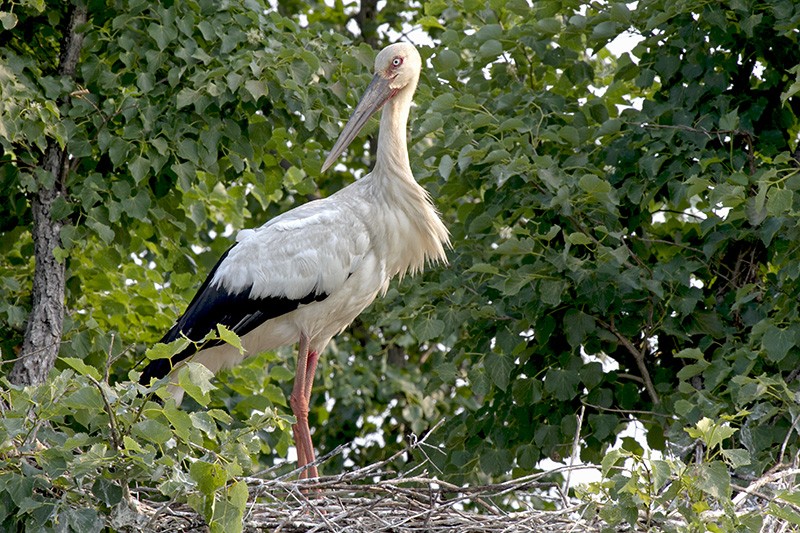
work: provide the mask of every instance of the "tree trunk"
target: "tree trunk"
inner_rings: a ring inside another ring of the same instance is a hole
[[[378,47],[379,37],[377,30],[378,25],[377,16],[378,13],[377,0],[362,0],[359,12],[356,14],[355,18],[361,32],[361,36],[364,42],[369,45],[374,49]]]
[[[65,281],[65,265],[55,259],[54,251],[60,244],[59,234],[63,225],[63,221],[51,219],[52,207],[57,198],[65,194],[64,185],[69,168],[69,160],[66,152],[54,139],[50,139],[42,162],[42,168],[54,178],[47,184],[41,184],[32,199],[34,253],[35,265],[31,312],[28,319],[21,353],[9,375],[9,381],[19,384],[35,384],[43,382],[54,363],[60,347],[64,313]],[[87,6],[74,4],[70,9],[62,39],[58,75],[73,78],[84,36],[75,29],[87,21]]]

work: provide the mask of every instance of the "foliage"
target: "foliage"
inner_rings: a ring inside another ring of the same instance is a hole
[[[248,419],[235,421],[227,412],[217,409],[206,409],[190,412],[180,409],[169,399],[162,405],[154,402],[144,388],[130,381],[110,385],[97,369],[76,358],[70,358],[63,361],[72,368],[58,372],[45,384],[23,388],[9,385],[3,393],[4,410],[0,432],[0,522],[4,531],[64,531],[99,531],[108,523],[133,526],[136,522],[122,523],[123,510],[132,504],[130,491],[150,490],[149,498],[160,498],[165,502],[185,499],[206,521],[212,531],[241,531],[243,513],[248,494],[246,485],[236,477],[255,468],[252,459],[262,447],[261,434],[266,430],[287,429],[290,419],[273,411],[254,414]]]
[[[775,444],[789,441],[788,458],[796,455],[794,432],[797,353],[793,331],[798,327],[797,284],[792,273],[798,259],[794,196],[797,180],[798,103],[792,93],[796,77],[787,70],[800,59],[793,25],[800,13],[783,1],[764,5],[644,2],[634,11],[619,3],[587,7],[546,2],[535,5],[535,17],[521,4],[487,7],[464,3],[464,14],[443,3],[427,5],[429,14],[445,22],[432,34],[442,42],[433,63],[441,83],[416,133],[442,132],[423,154],[422,179],[438,174],[443,181],[434,194],[447,209],[456,246],[451,269],[437,275],[443,300],[431,315],[442,320],[449,353],[431,356],[431,376],[456,374],[464,381],[455,394],[461,408],[450,421],[449,454],[441,468],[458,478],[479,470],[488,475],[531,470],[542,457],[568,457],[581,402],[590,408],[582,432],[582,459],[598,463],[632,410],[644,425],[652,448],[687,449],[686,425],[747,409],[739,441],[754,457],[742,470],[757,474],[778,460]],[[627,27],[643,40],[614,62],[602,47]],[[774,396],[755,383],[765,381],[787,390]],[[678,417],[667,425],[663,413]],[[425,309],[421,294],[413,304]]]
[[[731,498],[733,485],[730,472],[750,463],[750,453],[742,448],[724,448],[738,430],[731,426],[731,421],[714,421],[703,417],[694,427],[685,428],[686,432],[704,452],[698,461],[687,464],[679,458],[656,458],[647,455],[639,445],[616,449],[605,456],[601,464],[604,481],[586,486],[584,497],[596,502],[593,506],[610,528],[617,528],[624,523],[637,530],[672,531],[762,531],[766,517],[777,517],[799,526],[798,516],[794,507],[799,496],[796,491],[782,491],[766,509],[754,508],[737,511]]]
[[[444,476],[459,483],[531,472],[543,458],[566,458],[579,429],[582,459],[599,465],[605,456],[635,461],[624,480],[609,466],[604,495],[627,509],[647,495],[655,511],[668,500],[642,472],[662,469],[676,491],[711,496],[724,509],[724,485],[699,486],[693,468],[753,476],[797,455],[800,271],[797,194],[800,99],[800,7],[788,0],[706,2],[642,0],[634,8],[623,2],[434,0],[389,8],[378,20],[396,30],[413,23],[435,44],[419,50],[433,68],[423,71],[411,128],[412,168],[443,213],[454,243],[450,266],[397,284],[334,343],[322,360],[311,418],[316,446],[325,451],[355,441],[345,458],[361,465],[392,455],[408,432],[419,434],[444,416],[446,454],[431,456]],[[87,440],[77,458],[95,457],[90,475],[118,486],[171,479],[166,498],[186,496],[208,516],[238,501],[237,472],[284,457],[291,441],[285,417],[292,365],[290,351],[260,355],[214,379],[217,388],[186,402],[187,411],[136,402],[128,373],[172,322],[239,228],[254,226],[304,200],[336,191],[369,167],[368,142],[350,149],[342,170],[319,175],[322,158],[369,78],[374,51],[350,34],[345,7],[288,3],[277,12],[254,3],[93,1],[75,87],[53,76],[65,7],[61,2],[20,1],[0,17],[0,187],[5,201],[0,206],[0,347],[5,362],[14,358],[27,312],[32,272],[28,194],[45,178],[37,170],[48,137],[68,147],[73,159],[67,195],[56,214],[67,221],[58,255],[67,264],[67,321],[61,360],[51,382],[38,389],[9,389],[6,422],[20,425],[10,440],[33,451],[28,409],[45,420],[38,435],[57,448],[79,433]],[[734,415],[739,430],[725,438],[725,450],[747,451],[748,462],[734,461],[708,440],[705,467],[686,459],[707,420],[715,427]],[[632,415],[645,426],[648,445],[675,458],[657,466],[632,452],[606,453]],[[108,397],[113,411],[93,420],[71,415],[63,399],[83,391],[99,413]],[[145,455],[103,445],[113,417]],[[263,440],[223,457],[230,434],[257,425]],[[136,461],[150,453],[171,464],[148,482]],[[617,57],[605,47],[621,34],[633,35],[639,43]],[[118,356],[108,386],[88,369],[103,367],[110,353]],[[6,506],[24,510],[30,502],[6,493]],[[146,437],[132,429],[142,420],[158,429]],[[197,475],[174,468],[186,453]],[[30,477],[9,460],[2,471]],[[39,464],[47,481],[62,475]]]

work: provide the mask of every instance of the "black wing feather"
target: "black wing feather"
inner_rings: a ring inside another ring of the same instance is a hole
[[[211,282],[218,268],[233,247],[231,247],[221,257],[197,292],[184,313],[159,342],[167,344],[184,336],[194,342],[169,359],[160,359],[151,361],[141,374],[140,383],[147,385],[154,379],[159,379],[169,374],[176,364],[202,349],[222,344],[222,340],[211,340],[199,346],[195,344],[199,342],[220,324],[235,332],[240,338],[267,321],[297,309],[299,305],[324,300],[328,294],[317,294],[313,291],[301,299],[292,299],[284,297],[269,297],[253,299],[250,295],[251,286],[240,292],[232,293],[219,286],[212,286]]]

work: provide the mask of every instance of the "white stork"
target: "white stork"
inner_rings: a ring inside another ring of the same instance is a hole
[[[290,403],[296,422],[293,429],[299,468],[314,462],[315,458],[307,417],[314,375],[319,356],[333,336],[341,332],[381,293],[385,293],[393,276],[422,271],[427,262],[446,262],[445,247],[449,246],[449,235],[426,191],[414,180],[409,163],[406,135],[408,115],[422,66],[420,55],[410,43],[397,43],[384,48],[375,59],[375,75],[321,169],[328,170],[375,112],[384,107],[380,123],[376,161],[371,173],[326,198],[314,200],[275,217],[259,228],[240,231],[233,246],[222,256],[185,311],[160,342],[169,343],[184,336],[198,343],[220,323],[239,334],[246,353],[222,342],[209,342],[197,349],[193,344],[170,359],[153,360],[144,370],[140,381],[146,385],[171,373],[189,359],[201,363],[213,372],[239,364],[245,357],[299,342],[297,365]],[[178,404],[184,392],[173,383],[170,391]],[[313,464],[301,473],[301,477],[318,477]]]

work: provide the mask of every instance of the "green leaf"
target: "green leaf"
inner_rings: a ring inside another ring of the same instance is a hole
[[[89,219],[86,223],[105,243],[111,243],[114,239],[116,234],[114,230],[110,226],[106,224],[93,219]]]
[[[530,378],[525,378],[523,379],[514,379],[512,386],[512,393],[515,403],[525,406],[531,406],[539,402],[542,397],[542,391],[541,382],[538,380]]]
[[[225,486],[227,479],[227,475],[223,467],[217,463],[211,463],[203,460],[199,460],[192,463],[189,472],[191,478],[196,484],[198,490],[205,495],[212,495],[219,489]]]
[[[138,453],[142,453],[143,449],[141,445],[134,439],[128,435],[123,435],[123,447],[125,451],[129,452],[129,454]]]
[[[505,391],[510,383],[510,375],[513,368],[513,364],[511,356],[494,354],[489,354],[484,361],[487,373],[492,381],[500,390]]]
[[[67,530],[74,531],[88,532],[93,531],[101,531],[104,525],[104,521],[95,509],[87,508],[71,507],[59,515],[59,522],[69,526]]]
[[[102,380],[100,373],[97,369],[87,364],[82,360],[72,357],[62,357],[60,360],[68,365],[80,374],[91,377],[98,381]]]
[[[234,332],[222,324],[218,324],[217,327],[220,339],[226,343],[238,349],[239,353],[242,354],[244,353],[244,349],[241,343],[240,337]]]
[[[581,382],[589,389],[592,389],[601,383],[604,377],[604,373],[602,364],[593,361],[583,365],[580,369],[579,373]]]
[[[620,2],[616,2],[611,5],[609,12],[610,17],[612,21],[618,22],[622,24],[628,24],[630,20],[631,15],[631,11],[625,3]]]
[[[200,363],[189,361],[182,366],[178,372],[178,383],[183,390],[191,397],[201,405],[207,406],[210,401],[210,391],[216,388],[210,381],[214,375],[207,367]]]
[[[692,347],[690,348],[686,348],[678,352],[674,357],[681,358],[688,358],[698,360],[703,360],[703,352],[696,348]]]
[[[663,460],[653,460],[651,463],[651,470],[653,475],[652,480],[653,487],[655,490],[660,492],[669,480],[671,473],[671,469],[669,463]]]
[[[443,332],[445,328],[445,323],[441,320],[428,318],[426,317],[415,323],[414,332],[415,336],[419,342],[423,343],[439,337]]]
[[[610,472],[617,464],[630,456],[630,452],[629,452],[620,448],[611,450],[603,456],[601,463],[601,470],[603,477],[607,478]]]
[[[452,111],[453,107],[456,102],[455,96],[451,93],[444,93],[436,98],[431,102],[430,107],[433,111],[442,112],[447,112]]]
[[[455,381],[455,380],[458,375],[458,371],[455,365],[450,361],[445,361],[435,366],[434,373],[444,382],[450,383]]]
[[[147,175],[150,168],[150,162],[145,158],[141,156],[137,156],[129,165],[129,168],[132,176],[137,184],[141,182]]]
[[[243,529],[243,519],[248,497],[248,490],[245,481],[236,481],[224,489],[223,493],[215,505],[212,518],[210,524],[210,528],[213,533],[240,533]]]
[[[675,55],[661,54],[663,55],[659,55],[655,63],[655,69],[664,80],[669,80],[678,70],[680,68],[681,62],[679,57]]]
[[[174,355],[184,350],[192,342],[184,337],[167,344],[157,343],[145,351],[145,357],[149,360],[153,360],[170,358]]]
[[[164,407],[164,414],[169,421],[178,436],[185,441],[190,441],[191,432],[193,428],[192,418],[190,416],[186,411],[182,410],[172,402],[167,402]]]
[[[197,97],[197,91],[191,88],[186,87],[179,92],[176,97],[176,108],[181,109],[190,105],[193,104]]]
[[[618,23],[614,21],[605,21],[599,23],[593,28],[591,36],[593,40],[598,41],[604,44],[615,37],[618,32]]]
[[[574,232],[567,235],[566,238],[567,242],[574,245],[582,245],[587,246],[593,243],[592,239],[583,232]]]
[[[257,100],[262,97],[268,96],[269,92],[267,84],[261,80],[249,80],[245,82],[245,87],[254,100],[258,101]]]
[[[173,433],[165,424],[153,419],[144,419],[134,424],[132,427],[133,434],[140,439],[162,446],[168,442],[173,437]]]
[[[796,345],[797,336],[794,329],[783,328],[779,328],[771,324],[764,333],[762,340],[762,347],[771,361],[778,362],[784,359],[792,347]]]
[[[10,30],[17,26],[18,20],[17,16],[12,12],[0,11],[0,22],[2,22],[3,29]]]
[[[726,462],[734,469],[751,464],[751,459],[750,452],[744,449],[722,449],[721,452]]]
[[[787,502],[792,504],[796,506],[800,506],[800,491],[796,491],[792,492],[788,491],[780,491],[776,494],[776,498]]]
[[[785,105],[788,100],[798,94],[800,94],[800,75],[798,77],[789,87],[789,88],[781,93],[781,102]]]
[[[617,118],[610,118],[602,123],[597,132],[597,136],[600,137],[616,133],[620,131],[622,125],[622,121]]]
[[[547,370],[544,381],[546,391],[550,393],[559,401],[566,401],[574,399],[577,393],[577,387],[580,381],[580,376],[578,372],[574,371],[556,368],[551,368]]]
[[[604,194],[611,191],[611,185],[606,181],[592,174],[584,174],[579,181],[580,188],[586,192],[592,194]]]
[[[475,36],[479,42],[484,42],[491,39],[500,39],[503,33],[503,29],[501,25],[497,24],[485,24],[480,27],[476,33]]]
[[[686,381],[692,377],[702,374],[711,364],[705,361],[701,361],[700,363],[687,365],[683,367],[678,371],[677,376],[680,380]]]
[[[89,410],[93,413],[102,412],[104,405],[103,399],[99,390],[95,387],[89,386],[85,386],[69,394],[63,398],[61,404],[73,410]]]
[[[580,311],[570,310],[565,315],[564,320],[564,324],[567,334],[567,339],[570,345],[577,348],[582,344],[587,335],[595,329],[595,322],[594,318]]]
[[[573,126],[569,125],[566,125],[559,128],[558,133],[559,137],[568,143],[573,146],[578,146],[580,143],[580,135],[577,129]]]
[[[529,444],[524,444],[518,448],[517,455],[517,461],[520,467],[525,470],[532,471],[535,467],[541,457],[536,446]]]
[[[63,220],[72,213],[73,209],[72,205],[69,200],[60,195],[55,198],[52,206],[50,215],[53,220]]]
[[[216,435],[217,429],[214,419],[210,414],[210,410],[209,412],[198,412],[190,413],[190,417],[193,427],[202,431],[207,435],[212,438]]]
[[[452,171],[454,164],[453,159],[448,155],[444,155],[440,161],[438,169],[440,175],[444,180],[448,179]]]
[[[734,131],[739,127],[739,122],[738,109],[735,109],[725,114],[720,117],[719,126],[721,130],[726,131]]]
[[[725,501],[729,501],[731,496],[731,481],[730,474],[725,463],[718,461],[694,465],[693,469],[696,476],[696,484],[699,489],[718,500]]]
[[[541,302],[554,307],[560,304],[562,300],[562,295],[567,284],[561,280],[554,280],[546,279],[540,281],[538,285]]]
[[[121,487],[116,483],[108,479],[100,477],[96,480],[92,487],[92,494],[106,505],[109,506],[113,506],[119,503],[122,499],[123,492]]]
[[[537,30],[546,35],[554,35],[561,31],[561,22],[557,19],[552,17],[548,17],[536,21],[534,26]]]
[[[788,523],[800,526],[800,513],[799,513],[790,507],[786,506],[779,506],[771,502],[767,508],[767,513],[780,519]]]
[[[451,49],[445,49],[438,52],[432,61],[437,71],[441,73],[448,70],[453,69],[458,67],[461,61],[459,55]]]
[[[484,60],[491,59],[495,58],[503,53],[503,47],[501,43],[495,39],[491,39],[483,43],[479,48],[478,52],[480,57]]]
[[[424,16],[417,20],[417,24],[421,25],[425,31],[429,31],[432,29],[445,29],[439,21],[439,20],[432,16]]]
[[[497,266],[487,263],[476,263],[471,266],[466,272],[484,273],[488,274],[495,275],[499,274],[500,272]]]
[[[767,213],[771,216],[780,216],[791,210],[794,197],[793,191],[784,188],[770,187],[767,193],[766,204]]]
[[[286,382],[292,380],[295,374],[284,366],[276,365],[271,368],[269,374],[270,378],[276,381],[282,382]]]
[[[700,421],[697,422],[694,428],[684,428],[687,433],[693,438],[701,439],[709,449],[714,449],[720,446],[724,440],[732,436],[738,430],[729,426],[727,422],[719,423],[713,421],[707,417],[703,417]]]
[[[491,475],[499,475],[511,469],[512,458],[509,451],[504,449],[487,449],[480,455],[480,464],[483,471]]]

